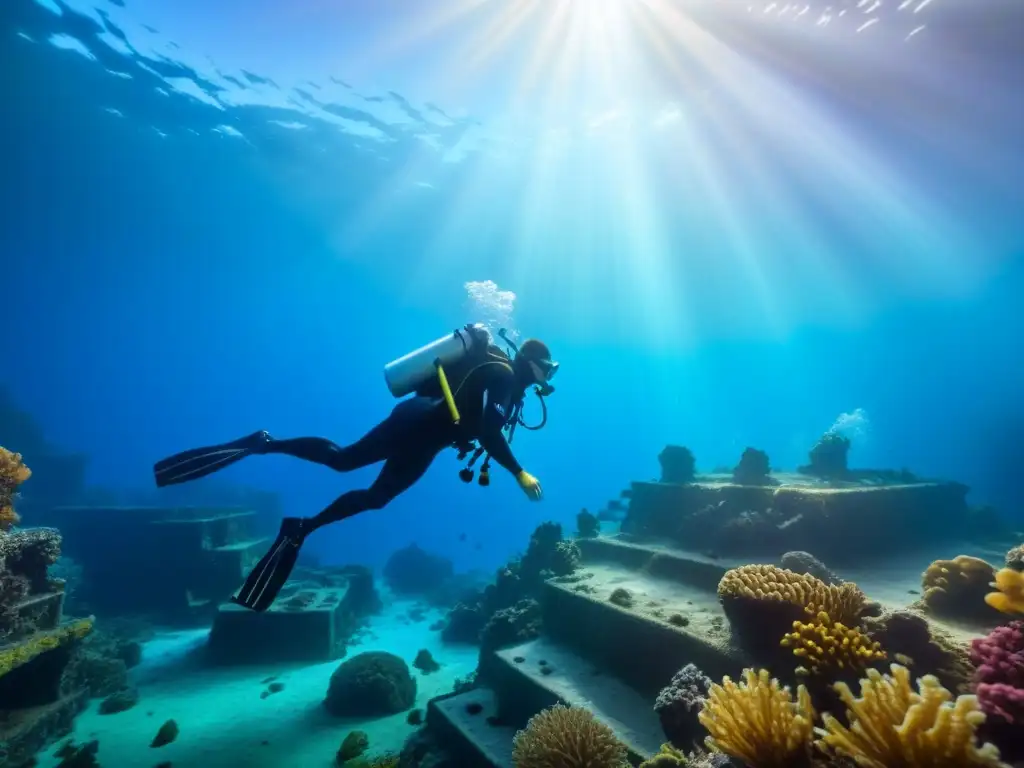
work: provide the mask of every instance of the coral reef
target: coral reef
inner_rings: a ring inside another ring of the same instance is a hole
[[[93,623],[91,619],[84,619],[55,629],[36,632],[25,641],[0,648],[0,679],[14,670],[32,661],[42,654],[62,647],[76,640],[82,639],[92,631]]]
[[[455,574],[451,560],[426,551],[414,543],[393,552],[383,567],[383,578],[394,593],[401,596],[418,595],[428,597],[441,588]]]
[[[748,446],[744,451],[737,466],[733,469],[732,478],[734,483],[744,485],[773,485],[778,483],[770,476],[771,469],[768,455],[763,451]]]
[[[695,459],[693,454],[688,448],[681,446],[667,445],[657,457],[661,467],[660,483],[681,484],[692,483],[695,479]]]
[[[511,622],[523,629],[525,625],[535,623],[539,629],[539,611],[533,612],[525,601],[534,601],[540,594],[544,583],[549,577],[570,575],[579,567],[580,551],[574,542],[563,540],[562,527],[555,522],[547,522],[538,526],[532,534],[526,552],[497,571],[494,583],[456,605],[448,614],[446,625],[442,631],[442,639],[448,642],[479,643],[493,618],[498,623],[509,624],[514,614],[527,614],[527,618]],[[487,633],[494,640],[493,629]],[[497,614],[512,609],[511,613]]]
[[[828,480],[840,480],[845,478],[849,475],[848,464],[848,454],[852,443],[848,438],[837,432],[830,431],[821,436],[809,453],[809,464],[798,468],[798,472]]]
[[[890,675],[883,675],[876,670],[868,670],[866,679],[861,681],[861,698],[856,698],[846,683],[836,683],[836,689],[847,708],[848,727],[829,714],[823,714],[823,725],[817,745],[820,750],[849,758],[865,768],[939,768],[943,766],[1004,768],[997,748],[990,744],[975,747],[975,731],[985,719],[974,696],[961,695],[952,703],[953,696],[933,676],[923,676],[918,683],[918,691],[913,691],[909,669],[893,663]]]
[[[597,517],[584,508],[577,516],[577,535],[581,538],[594,538],[598,536],[600,532],[600,523]]]
[[[709,732],[707,743],[710,748],[740,759],[754,768],[794,768],[810,764],[814,712],[807,689],[799,685],[795,702],[789,689],[781,686],[766,670],[754,671],[746,668],[743,681],[738,685],[726,676],[721,685],[713,684],[698,718]]]
[[[995,581],[991,586],[995,587],[997,591],[986,594],[984,598],[986,604],[997,611],[1010,614],[1024,614],[1024,572],[1018,571],[1011,568],[1004,568],[995,573]]]
[[[416,693],[416,683],[405,661],[396,655],[381,651],[372,651],[359,654],[339,665],[331,677],[324,705],[331,714],[338,716],[365,717],[383,716],[402,712],[413,706]]]
[[[555,705],[532,717],[524,730],[517,733],[513,743],[513,763],[516,768],[621,768],[626,761],[626,750],[608,727],[597,721],[587,709]]]
[[[532,599],[523,599],[513,606],[496,611],[485,624],[480,636],[481,650],[486,651],[496,649],[534,638],[539,634],[542,619],[539,602]]]
[[[951,639],[945,632],[932,625],[924,615],[913,610],[904,609],[884,612],[881,616],[864,618],[863,628],[871,639],[876,641],[896,659],[909,659],[916,674],[928,674],[936,676],[945,687],[956,693],[968,693],[974,670],[964,645]]]
[[[818,559],[808,552],[802,551],[792,551],[783,554],[780,560],[781,568],[800,574],[806,574],[814,577],[829,585],[838,585],[843,583],[842,579],[837,576]]]
[[[692,663],[686,665],[675,674],[668,686],[661,690],[654,705],[654,710],[658,714],[664,734],[673,746],[688,748],[700,737],[700,726],[698,715],[707,697],[712,682]]]
[[[1018,571],[1024,571],[1024,543],[1009,550],[1005,557],[1005,567]]]
[[[937,560],[930,564],[922,576],[922,604],[925,610],[935,615],[953,619],[980,620],[992,619],[994,614],[986,605],[985,598],[995,574],[994,566],[976,557],[961,555],[951,560]]]
[[[855,584],[847,582],[840,585],[829,585],[810,575],[796,573],[770,565],[748,565],[728,570],[719,583],[718,594],[724,610],[740,640],[757,642],[763,651],[766,647],[764,643],[768,637],[774,643],[793,628],[793,623],[825,612],[832,621],[851,627],[858,626],[868,604],[865,595]]]
[[[812,622],[794,621],[793,631],[782,638],[781,645],[792,649],[793,654],[806,662],[809,672],[813,674],[851,670],[860,671],[875,662],[885,660],[887,656],[877,641],[872,641],[856,628],[850,628],[839,622],[834,622],[827,612],[821,611]]]
[[[1014,759],[1024,758],[1024,621],[1016,621],[995,629],[987,637],[975,639],[972,643],[970,653],[975,669],[976,695],[982,711],[986,714],[985,733],[1005,753]]]
[[[6,531],[19,522],[19,518],[14,509],[13,500],[19,486],[31,476],[31,472],[25,465],[20,454],[12,452],[0,446],[0,531]]]

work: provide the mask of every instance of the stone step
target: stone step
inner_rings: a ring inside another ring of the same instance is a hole
[[[681,667],[692,662],[713,679],[737,675],[751,662],[732,640],[729,626],[715,592],[670,580],[653,577],[643,572],[605,563],[598,563],[586,567],[572,576],[573,582],[555,578],[545,583],[541,601],[545,633],[554,640],[605,669],[648,697],[655,697]],[[609,599],[616,590],[624,590],[631,597],[628,605],[614,603]]]
[[[249,526],[256,513],[252,511],[228,511],[223,513],[204,516],[182,515],[154,521],[152,524],[160,529],[160,536],[166,547],[183,551],[206,550],[218,550],[222,548],[244,542],[251,537]]]
[[[441,696],[430,701],[427,710],[427,724],[445,746],[446,750],[451,752],[456,764],[465,768],[512,768],[512,742],[516,731],[513,727],[498,723],[498,704],[496,695],[490,688],[480,687],[463,693]]]
[[[557,703],[583,707],[611,729],[628,750],[631,762],[635,765],[655,754],[665,740],[658,717],[653,709],[654,697],[646,697],[606,672],[601,668],[551,640],[542,638],[496,652],[485,665],[483,674],[498,693],[503,718],[519,726],[524,726],[530,716]]]
[[[641,570],[653,577],[677,581],[706,591],[716,591],[719,582],[726,571],[743,563],[738,560],[730,561],[709,557],[703,554],[688,552],[659,543],[633,541],[609,537],[600,537],[589,539],[581,538],[576,540],[586,564],[597,563],[616,564],[632,570]]]
[[[286,585],[277,601],[265,612],[255,612],[229,602],[218,605],[208,642],[208,649],[211,660],[218,664],[251,664],[293,661],[320,662],[333,660],[344,654],[346,643],[355,627],[351,611],[345,601],[348,588],[323,588],[316,590],[289,590]]]

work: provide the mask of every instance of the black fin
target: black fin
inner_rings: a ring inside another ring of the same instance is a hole
[[[168,457],[154,464],[154,475],[157,488],[195,480],[218,471],[250,455],[270,440],[269,434],[261,431],[232,442],[189,450]]]
[[[303,522],[300,518],[285,518],[277,538],[270,549],[253,569],[236,596],[231,597],[231,602],[254,611],[263,612],[270,608],[294,569],[304,539]]]

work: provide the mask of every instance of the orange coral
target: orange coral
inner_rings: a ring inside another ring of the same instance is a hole
[[[25,465],[20,454],[12,452],[0,446],[0,530],[7,530],[20,520],[13,507],[13,497],[18,487],[31,476],[31,472]]]

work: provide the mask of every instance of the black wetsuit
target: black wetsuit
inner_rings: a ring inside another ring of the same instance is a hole
[[[420,396],[401,401],[386,418],[355,443],[343,447],[323,437],[305,437],[270,441],[259,451],[264,454],[279,453],[324,465],[341,473],[384,461],[384,466],[370,488],[346,492],[308,522],[307,532],[369,510],[381,509],[417,482],[443,448],[476,440],[495,462],[516,475],[522,470],[501,430],[512,417],[514,405],[523,397],[524,390],[510,365],[489,362],[471,371],[455,392],[455,401],[462,421],[456,425],[444,400]]]

